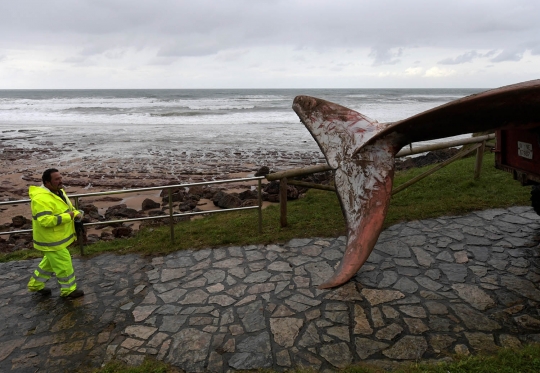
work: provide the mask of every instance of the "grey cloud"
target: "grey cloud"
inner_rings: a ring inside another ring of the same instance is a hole
[[[392,51],[391,48],[379,47],[373,47],[371,51],[368,56],[373,58],[373,66],[388,65],[393,65],[398,63],[401,61],[397,57],[401,56],[403,52],[402,48],[398,48],[397,51]]]
[[[179,59],[176,57],[155,57],[146,63],[149,65],[162,66],[167,66],[171,65],[177,61]]]
[[[108,45],[92,43],[93,44],[86,45],[80,50],[79,54],[82,56],[89,56],[98,55],[103,53],[110,49],[112,46]]]
[[[509,50],[504,50],[499,54],[490,60],[491,62],[495,62],[495,63],[499,62],[512,61],[519,61],[523,58],[524,50],[524,49],[517,50],[515,49],[511,49]]]
[[[73,56],[75,57],[71,57],[64,59],[65,64],[66,63],[79,64],[84,63],[87,59],[86,57],[80,56]]]
[[[479,56],[479,54],[475,51],[471,51],[466,53],[465,53],[456,57],[457,58],[447,58],[442,60],[438,62],[438,64],[447,65],[454,65],[461,64],[469,62],[472,62],[475,58]]]
[[[172,41],[160,48],[157,53],[157,57],[187,57],[211,55],[218,53],[223,47],[215,41],[200,37],[191,40],[187,39],[176,41],[177,42]]]
[[[438,62],[438,64],[447,65],[456,65],[471,62],[477,58],[488,58],[494,56],[497,52],[497,50],[491,50],[485,53],[480,53],[474,50],[460,55],[454,58],[447,58],[442,60]],[[492,61],[493,63],[493,58]]]
[[[78,51],[83,56],[104,54],[119,47],[154,50],[157,59],[193,56],[215,55],[226,50],[248,50],[255,47],[283,46],[292,48],[328,51],[335,48],[372,50],[369,54],[375,66],[399,63],[402,51],[414,47],[451,48],[462,51],[501,50],[510,45],[523,45],[540,35],[540,23],[536,19],[540,11],[540,0],[516,0],[512,2],[495,2],[487,8],[484,3],[461,0],[450,2],[435,2],[424,0],[377,2],[366,0],[315,1],[295,0],[236,0],[218,1],[206,0],[190,1],[162,0],[158,2],[117,0],[65,0],[31,1],[5,1],[0,12],[0,35],[11,35],[0,41],[0,47],[10,44],[19,49],[27,49],[59,46],[73,55]],[[480,57],[468,52],[455,57],[442,59],[440,64],[456,64]],[[491,54],[494,60],[520,57]],[[540,46],[530,49],[535,53],[539,53]]]
[[[532,55],[540,55],[540,41],[536,42],[536,41],[528,44],[528,48],[530,51]]]

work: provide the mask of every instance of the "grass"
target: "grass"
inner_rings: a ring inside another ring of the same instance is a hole
[[[284,242],[293,238],[312,237],[334,237],[345,234],[345,224],[337,196],[333,192],[310,190],[303,199],[288,202],[288,227],[280,228],[280,206],[270,206],[263,210],[263,234],[258,233],[257,211],[247,211],[229,212],[211,215],[205,218],[177,223],[174,228],[175,244],[171,243],[169,226],[142,229],[134,238],[98,242],[85,248],[86,255],[94,255],[106,252],[160,255],[180,250],[206,248],[234,245],[266,244]],[[453,163],[393,196],[385,222],[385,227],[404,221],[417,220],[446,216],[467,214],[472,211],[521,205],[530,205],[530,188],[521,186],[510,174],[494,168],[494,154],[485,153],[481,179],[473,181],[474,157],[460,160]],[[25,250],[1,255],[0,262],[40,257],[40,253],[34,250]],[[396,173],[394,185],[398,186],[433,166],[428,166]],[[71,250],[75,256],[80,249],[74,245]]]
[[[494,154],[485,153],[481,176],[479,180],[473,180],[475,158],[471,157],[457,161],[438,171],[401,192],[393,196],[385,223],[386,227],[401,221],[418,220],[442,216],[461,215],[474,211],[496,208],[504,208],[519,205],[530,205],[530,187],[524,187],[517,181],[513,180],[511,174],[494,168]],[[410,170],[396,174],[394,183],[396,187],[433,166]]]
[[[518,349],[500,349],[495,355],[455,356],[452,361],[439,363],[413,363],[394,369],[393,373],[535,373],[540,372],[540,344],[531,344]],[[173,373],[181,372],[177,368],[151,359],[146,359],[140,367],[130,367],[123,363],[118,361],[109,362],[102,368],[92,371],[92,373]],[[388,371],[385,369],[363,364],[351,366],[338,371],[344,373],[382,373]],[[290,371],[296,373],[314,373],[314,370],[298,368]],[[271,370],[258,370],[262,373],[275,373]]]

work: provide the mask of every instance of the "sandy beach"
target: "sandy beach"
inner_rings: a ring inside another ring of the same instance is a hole
[[[0,183],[0,201],[19,200],[28,199],[28,186],[41,184],[41,174],[46,168],[53,167],[59,169],[63,176],[65,188],[68,195],[179,184],[194,183],[208,181],[250,177],[254,175],[261,166],[268,166],[273,172],[305,166],[325,163],[324,157],[317,152],[307,152],[251,151],[247,153],[232,150],[167,153],[153,152],[156,154],[140,153],[128,158],[114,158],[110,156],[87,152],[83,150],[79,151],[71,144],[53,145],[49,142],[36,142],[24,147],[10,145],[12,141],[3,143],[0,149],[0,164],[4,172]],[[143,199],[150,198],[157,202],[161,199],[159,190],[116,195],[122,199],[116,202],[106,201],[99,201],[100,197],[92,197],[84,200],[96,205],[102,213],[113,204],[125,203],[129,207],[140,211]],[[22,215],[28,218],[30,214],[28,203],[17,205],[4,205],[0,207],[0,224],[9,224],[14,216]],[[255,181],[218,185],[229,191],[245,191],[256,185]],[[200,200],[198,207],[202,210],[216,209],[211,200]]]

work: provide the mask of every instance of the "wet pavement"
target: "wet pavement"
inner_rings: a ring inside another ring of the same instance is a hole
[[[338,289],[320,290],[316,287],[330,276],[343,254],[346,237],[295,239],[282,245],[258,245],[179,252],[165,256],[146,258],[136,255],[102,255],[94,258],[73,260],[79,285],[87,294],[82,298],[70,301],[60,299],[58,285],[52,280],[53,295],[47,299],[26,292],[26,282],[39,260],[0,263],[0,372],[61,372],[100,366],[113,357],[137,365],[148,355],[170,363],[188,372],[208,371],[215,372],[266,367],[281,370],[300,365],[322,370],[331,370],[362,361],[388,366],[398,362],[444,358],[450,355],[493,351],[501,347],[512,347],[531,342],[540,342],[540,218],[528,206],[478,212],[458,217],[445,217],[395,225],[383,231],[372,255],[353,280]]]

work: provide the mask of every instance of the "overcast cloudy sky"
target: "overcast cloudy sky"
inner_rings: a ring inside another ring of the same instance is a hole
[[[490,88],[540,78],[540,0],[282,0],[28,0],[6,1],[0,3],[0,89],[39,88],[313,88],[456,87]]]

